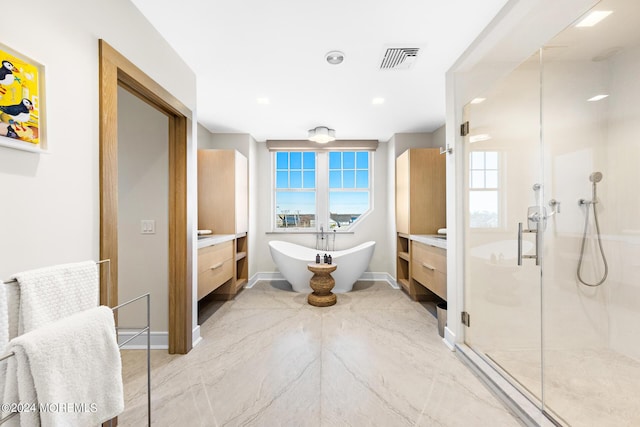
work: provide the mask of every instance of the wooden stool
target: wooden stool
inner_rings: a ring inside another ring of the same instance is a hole
[[[324,307],[336,304],[337,298],[331,291],[336,283],[330,273],[336,270],[337,265],[333,264],[324,264],[308,263],[308,269],[314,273],[314,274],[310,281],[310,286],[314,292],[308,295],[308,303],[313,306]]]

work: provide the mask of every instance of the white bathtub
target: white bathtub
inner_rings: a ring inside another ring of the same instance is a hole
[[[269,245],[272,258],[280,271],[296,292],[307,293],[312,292],[309,282],[313,274],[307,269],[307,264],[315,261],[316,254],[324,255],[325,253],[332,256],[333,263],[339,267],[331,274],[336,283],[332,292],[337,293],[343,293],[351,291],[354,284],[365,271],[369,264],[375,248],[375,242],[371,241],[363,243],[353,248],[339,251],[322,251],[283,241],[270,241]]]

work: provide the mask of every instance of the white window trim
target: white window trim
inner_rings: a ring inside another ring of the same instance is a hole
[[[328,231],[330,217],[329,208],[329,150],[323,150],[321,151],[315,151],[316,155],[316,228],[296,227],[278,228],[276,225],[276,194],[277,190],[275,185],[276,155],[277,151],[271,151],[271,166],[270,170],[271,178],[271,233],[301,234],[318,231],[322,225],[325,231]],[[369,209],[359,216],[357,221],[346,227],[342,227],[335,229],[337,233],[352,233],[365,218],[369,216],[374,209],[374,151],[367,151],[369,154],[369,185],[368,189],[369,193]],[[364,151],[362,150],[336,149],[330,151]],[[296,151],[294,148],[289,151]]]

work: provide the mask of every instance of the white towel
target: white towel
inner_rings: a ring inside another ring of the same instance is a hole
[[[81,263],[66,264],[18,273],[11,277],[18,280],[20,296],[20,306],[18,334],[22,334],[80,311],[96,307],[99,302],[99,284],[97,264],[93,261],[86,261]]]
[[[110,308],[103,306],[81,312],[31,331],[12,340],[7,350],[15,352],[15,356],[9,359],[6,388],[3,403],[35,403],[41,410],[43,405],[47,405],[47,409],[40,412],[21,412],[20,417],[20,426],[95,426],[120,414],[124,409],[121,360],[117,343],[113,315]]]
[[[5,285],[7,296],[8,311],[9,329],[9,340],[18,336],[20,307],[20,291],[19,286],[16,281]]]
[[[0,355],[4,355],[4,350],[9,340],[9,314],[7,294],[7,288],[9,285],[4,283],[0,281]]]

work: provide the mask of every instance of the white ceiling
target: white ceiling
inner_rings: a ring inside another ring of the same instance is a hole
[[[212,132],[236,132],[249,133],[260,142],[269,139],[306,139],[308,129],[323,125],[335,129],[337,139],[375,139],[386,141],[396,132],[431,132],[443,124],[445,119],[445,72],[505,4],[507,0],[328,0],[312,2],[308,0],[181,0],[131,0],[197,74],[197,120]],[[410,70],[379,70],[382,54],[387,47],[417,47],[422,47],[415,64]],[[345,52],[345,61],[337,66],[326,64],[325,54],[333,49]],[[384,97],[383,105],[372,105],[373,97]],[[259,104],[256,98],[269,98],[269,105]]]

